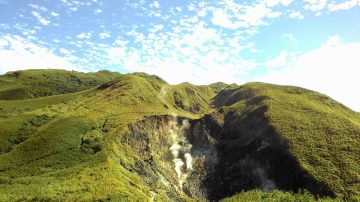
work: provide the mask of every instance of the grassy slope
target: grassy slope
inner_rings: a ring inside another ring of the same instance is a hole
[[[231,197],[221,200],[223,202],[236,202],[241,201],[262,202],[272,202],[276,201],[281,202],[302,202],[304,201],[309,202],[313,202],[318,201],[322,202],[339,201],[337,202],[343,201],[342,199],[338,198],[332,199],[334,198],[315,198],[314,196],[307,192],[303,193],[296,193],[284,192],[276,190],[274,191],[268,192],[264,192],[257,190],[250,190],[252,191],[242,192],[240,193]],[[355,197],[353,201],[356,201]]]
[[[0,132],[0,186],[0,201],[7,200],[31,200],[50,199],[71,201],[75,200],[86,201],[98,199],[125,200],[123,199],[144,201],[150,198],[150,189],[139,176],[125,169],[120,165],[134,165],[138,157],[127,147],[118,142],[124,133],[125,126],[148,115],[176,113],[180,115],[194,118],[209,110],[209,103],[214,94],[207,86],[199,87],[188,84],[181,84],[177,86],[171,86],[160,80],[142,75],[121,75],[116,80],[102,85],[97,88],[75,93],[24,100],[8,101],[4,100],[0,101],[1,115],[0,121],[2,126],[6,126]],[[167,200],[165,193],[158,192],[157,198]]]
[[[290,143],[290,148],[291,152],[298,160],[301,166],[317,179],[326,184],[338,195],[347,198],[356,195],[360,195],[360,159],[358,158],[360,155],[360,117],[359,113],[354,112],[324,95],[304,89],[296,87],[272,85],[261,83],[249,83],[238,89],[226,91],[219,94],[215,104],[219,106],[228,106],[224,108],[242,115],[249,110],[255,110],[263,106],[267,106],[267,112],[265,113],[271,125],[276,131]]]
[[[211,111],[210,100],[216,95],[208,86],[196,86],[186,83],[172,86],[155,77],[139,74],[135,75],[120,75],[115,79],[96,88],[80,92],[32,99],[11,101],[0,100],[0,163],[0,200],[36,200],[45,199],[85,201],[99,199],[123,199],[145,201],[150,197],[150,189],[139,176],[124,169],[121,165],[134,165],[138,157],[127,147],[119,142],[127,124],[142,119],[146,116],[176,113],[181,116],[192,118],[198,118]],[[226,105],[225,110],[241,113],[242,111],[253,110],[264,105],[268,106],[267,116],[276,130],[291,143],[291,151],[299,160],[302,166],[318,179],[326,183],[339,195],[347,196],[359,193],[359,146],[360,117],[358,113],[353,112],[323,95],[300,88],[279,86],[259,83],[244,84],[240,89],[230,89],[222,91],[213,105],[219,107]],[[157,199],[168,200],[165,193],[159,193]],[[260,102],[249,102],[255,98],[259,98]],[[253,197],[259,197],[260,193],[255,193]]]
[[[219,93],[221,90],[231,88],[235,88],[240,87],[236,84],[234,83],[230,84],[228,84],[221,82],[215,82],[217,83],[213,83],[208,86],[214,91],[214,92]]]
[[[60,94],[76,92],[94,87],[111,80],[118,76],[120,74],[107,71],[101,71],[94,73],[84,73],[80,72],[50,69],[48,70],[30,70],[9,72],[4,75],[0,76],[0,99],[5,100],[15,100],[39,97]]]

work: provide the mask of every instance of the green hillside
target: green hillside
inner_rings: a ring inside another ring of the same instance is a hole
[[[101,71],[94,73],[84,73],[80,72],[50,69],[51,70],[32,70],[9,72],[4,75],[0,76],[0,99],[5,100],[16,100],[40,97],[60,94],[71,93],[80,91],[95,87],[105,82],[112,80],[120,74],[107,71]]]
[[[234,83],[232,84],[228,84],[221,82],[216,82],[218,83],[213,83],[208,86],[215,92],[218,93],[222,90],[230,88],[235,88],[239,87],[238,85]]]
[[[359,140],[360,134],[360,114],[350,110],[326,96],[318,93],[297,87],[272,85],[261,83],[249,83],[237,89],[223,91],[214,98],[214,103],[224,115],[224,128],[226,124],[232,125],[226,131],[220,131],[223,150],[225,154],[224,159],[231,162],[247,161],[251,162],[253,169],[261,169],[266,171],[267,178],[275,183],[277,188],[282,190],[295,191],[299,189],[306,189],[316,195],[325,196],[339,196],[347,199],[360,195],[360,180],[359,176],[360,164],[360,144]],[[228,167],[221,171],[221,179],[235,174],[238,171]],[[258,187],[264,186],[260,183],[251,185]],[[234,184],[232,177],[228,183]],[[235,189],[244,186],[239,184]],[[235,157],[234,152],[240,155]]]
[[[187,83],[169,85],[159,77],[138,73],[124,75],[105,71],[96,73],[67,72],[62,70],[29,70],[9,73],[0,77],[0,201],[177,201],[218,200],[226,198],[231,201],[244,200],[292,201],[315,200],[318,195],[324,200],[360,199],[360,114],[352,111],[327,96],[301,88],[260,83],[251,83],[240,86],[217,84],[206,86],[197,86]],[[184,163],[180,168],[181,175],[174,171],[175,161]],[[186,154],[192,157],[189,169]]]

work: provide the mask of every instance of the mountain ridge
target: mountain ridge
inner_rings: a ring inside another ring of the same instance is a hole
[[[115,200],[147,200],[155,195],[155,200],[161,201],[176,200],[186,201],[197,200],[219,200],[247,190],[255,196],[259,193],[250,191],[257,188],[266,192],[275,189],[293,192],[306,189],[312,194],[304,196],[315,200],[312,196],[351,198],[357,199],[360,193],[359,160],[355,157],[359,155],[360,115],[328,97],[324,95],[302,88],[261,83],[250,83],[239,86],[218,84],[211,86],[195,86],[188,83],[170,85],[160,78],[142,73],[123,75],[111,75],[98,83],[75,92],[56,95],[40,94],[38,98],[15,100],[0,100],[0,122],[4,127],[0,132],[0,160],[5,163],[0,166],[0,200]],[[180,170],[185,176],[182,185],[174,169],[174,160],[184,163]],[[192,159],[191,170],[185,169],[185,153],[191,154]],[[177,156],[172,155],[173,145],[180,145]],[[47,70],[36,70],[47,75]],[[178,131],[174,140],[172,131]]]

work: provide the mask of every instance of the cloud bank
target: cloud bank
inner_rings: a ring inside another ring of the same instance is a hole
[[[21,37],[12,35],[8,35],[0,37],[0,73],[2,74],[11,71],[29,69],[45,69],[50,68],[55,69],[78,70],[80,69],[71,63],[64,58],[56,55],[49,50],[43,47],[37,45]]]
[[[270,70],[267,74],[257,77],[255,80],[279,84],[292,85],[299,86],[317,91],[328,95],[336,100],[357,111],[360,112],[360,93],[356,90],[360,85],[360,81],[359,77],[360,73],[360,58],[358,54],[360,51],[360,43],[342,43],[338,36],[335,36],[328,39],[324,45],[318,48],[299,55],[295,58],[293,58],[291,64],[288,60],[287,66],[280,70]],[[284,56],[281,53],[279,60],[282,61]]]

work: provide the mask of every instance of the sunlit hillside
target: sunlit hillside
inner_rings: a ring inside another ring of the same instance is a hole
[[[210,85],[193,85],[189,83],[170,85],[158,76],[143,73],[125,74],[106,72],[86,73],[57,70],[29,70],[12,72],[0,76],[0,201],[212,201],[307,201],[360,200],[360,140],[360,115],[325,95],[299,87],[274,85],[265,83],[249,83],[241,85],[219,83]]]

